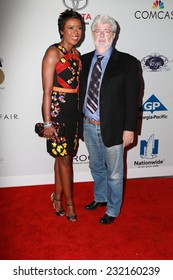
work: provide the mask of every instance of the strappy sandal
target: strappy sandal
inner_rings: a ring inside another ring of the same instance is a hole
[[[67,219],[72,222],[76,222],[77,220],[77,215],[76,214],[74,215],[67,215]],[[66,205],[68,207],[74,207],[74,203],[68,204],[67,202]]]
[[[51,200],[53,204],[53,208],[56,210],[56,203],[62,201],[62,199],[56,199],[55,197],[55,193],[52,193],[50,197]],[[55,214],[62,217],[63,216],[65,215],[65,211],[62,207],[59,211],[55,211]]]

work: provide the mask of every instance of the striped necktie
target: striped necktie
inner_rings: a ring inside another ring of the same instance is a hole
[[[90,84],[88,90],[87,105],[86,107],[91,111],[89,112],[93,113],[97,110],[98,106],[98,99],[99,89],[101,77],[101,72],[102,70],[101,65],[101,61],[103,58],[103,56],[99,55],[97,56],[97,60],[93,68],[91,76]]]

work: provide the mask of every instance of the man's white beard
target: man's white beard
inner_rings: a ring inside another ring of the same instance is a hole
[[[105,49],[106,48],[107,49],[111,47],[112,43],[112,40],[111,42],[107,42],[103,43],[104,42],[100,43],[99,42],[95,43],[95,46],[98,48],[104,48]]]

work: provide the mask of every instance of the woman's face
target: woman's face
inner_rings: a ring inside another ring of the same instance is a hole
[[[69,19],[65,22],[64,29],[61,33],[63,37],[63,41],[64,41],[69,44],[76,45],[79,41],[81,39],[82,33],[82,24],[80,20],[76,18],[73,18]]]

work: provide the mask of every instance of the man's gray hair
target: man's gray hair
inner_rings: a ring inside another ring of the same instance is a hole
[[[95,29],[95,25],[98,24],[108,24],[108,23],[112,25],[112,32],[116,32],[117,28],[117,24],[115,20],[113,19],[115,18],[113,18],[108,15],[97,15],[93,20],[92,24],[91,25],[91,30],[94,31]]]

